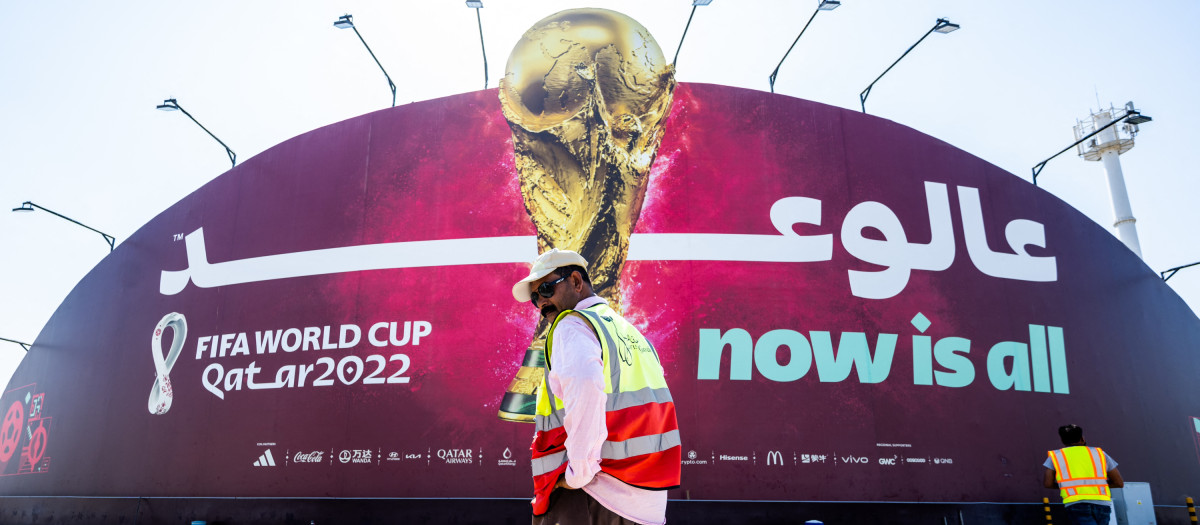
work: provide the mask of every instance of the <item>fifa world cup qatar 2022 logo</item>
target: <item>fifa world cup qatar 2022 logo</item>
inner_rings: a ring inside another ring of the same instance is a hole
[[[162,415],[167,413],[171,407],[173,401],[174,393],[169,374],[180,355],[183,348],[187,330],[185,317],[181,314],[172,312],[163,317],[154,329],[151,344],[152,357],[155,369],[155,378],[148,400],[148,409],[151,415]],[[163,337],[167,328],[172,328],[173,336],[169,351],[165,353],[162,347]]]
[[[544,18],[526,31],[511,53],[499,88],[500,105],[513,133],[514,154],[524,203],[537,232],[539,253],[555,248],[579,252],[589,263],[588,270],[595,292],[621,312],[620,274],[627,256],[629,241],[641,211],[651,167],[662,139],[663,126],[670,109],[675,87],[674,70],[649,32],[638,22],[620,13],[602,9],[569,9]],[[541,322],[523,364],[500,406],[501,419],[532,422],[535,392],[544,366],[540,350],[548,322]]]

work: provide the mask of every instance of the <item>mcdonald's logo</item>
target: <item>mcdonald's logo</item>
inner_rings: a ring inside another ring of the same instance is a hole
[[[767,455],[767,465],[769,466],[775,464],[779,465],[783,465],[783,459],[782,455],[780,451],[769,451]]]

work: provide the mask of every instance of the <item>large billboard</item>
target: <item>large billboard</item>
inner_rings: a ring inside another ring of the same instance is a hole
[[[529,448],[534,427],[496,417],[539,327],[536,309],[513,301],[509,290],[542,246],[578,247],[596,258],[603,291],[658,348],[676,403],[683,446],[683,485],[670,497],[702,500],[1028,502],[1046,495],[1039,477],[1046,450],[1057,447],[1056,426],[1074,422],[1119,461],[1126,479],[1150,482],[1159,502],[1200,492],[1200,393],[1191,385],[1200,371],[1200,320],[1144,263],[1101,227],[1050,194],[963,151],[888,120],[821,104],[757,91],[661,79],[661,94],[622,108],[641,121],[623,129],[619,119],[579,124],[590,141],[569,141],[571,123],[523,122],[503,93],[487,90],[388,109],[321,128],[279,144],[217,178],[146,224],[82,280],[47,324],[0,399],[0,492],[6,495],[145,496],[511,498],[531,495]],[[565,167],[578,170],[576,179],[550,180]],[[592,117],[615,116],[595,105]]]

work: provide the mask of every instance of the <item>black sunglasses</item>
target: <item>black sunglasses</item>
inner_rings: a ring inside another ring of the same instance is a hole
[[[536,305],[538,295],[544,298],[551,298],[555,293],[555,286],[566,279],[567,279],[567,276],[563,276],[556,280],[544,282],[536,288],[536,289],[531,295],[531,302]]]

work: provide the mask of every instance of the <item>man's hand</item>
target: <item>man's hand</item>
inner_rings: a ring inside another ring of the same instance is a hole
[[[1110,488],[1123,488],[1124,484],[1122,476],[1117,468],[1113,468],[1107,472],[1107,483]]]
[[[1044,487],[1048,489],[1055,489],[1059,488],[1057,483],[1056,476],[1056,470],[1048,468],[1044,472]]]
[[[555,486],[555,489],[560,488],[564,488],[570,490],[577,490],[577,488],[568,485],[565,479],[565,475],[560,475]]]

